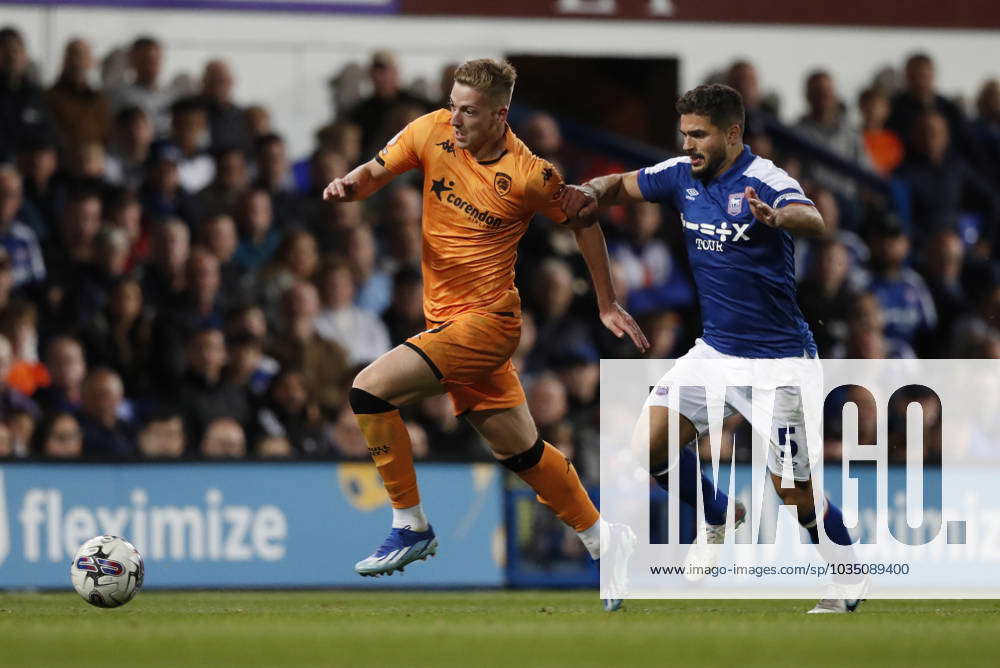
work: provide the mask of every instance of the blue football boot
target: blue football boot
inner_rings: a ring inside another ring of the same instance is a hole
[[[355,565],[355,571],[362,576],[371,576],[390,575],[396,571],[403,572],[406,565],[418,560],[424,560],[436,553],[438,542],[432,527],[428,526],[427,531],[415,531],[405,528],[392,528],[388,537],[375,552]]]

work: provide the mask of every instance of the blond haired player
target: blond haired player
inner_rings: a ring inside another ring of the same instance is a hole
[[[520,337],[520,298],[513,282],[517,246],[535,212],[572,227],[594,283],[602,323],[618,337],[628,335],[641,351],[649,345],[636,323],[615,299],[603,233],[592,221],[568,220],[559,205],[564,181],[551,164],[533,155],[508,127],[507,117],[516,75],[514,68],[504,60],[480,59],[466,62],[457,69],[448,107],[411,121],[375,158],[330,183],[323,192],[326,200],[349,201],[366,199],[400,174],[419,167],[424,171],[423,242],[424,311],[428,329],[374,361],[356,376],[350,394],[351,405],[393,505],[392,529],[384,544],[354,567],[360,575],[386,575],[437,552],[437,540],[421,506],[409,439],[397,407],[443,392],[450,394],[457,414],[466,416],[488,443],[497,459],[529,484],[562,521],[574,529],[595,559],[599,557],[602,522],[570,462],[540,437],[526,405],[524,392],[510,359]]]

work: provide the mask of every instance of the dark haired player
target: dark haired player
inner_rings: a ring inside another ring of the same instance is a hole
[[[561,201],[568,216],[589,216],[600,206],[646,201],[669,204],[680,212],[688,253],[699,295],[704,331],[692,349],[664,376],[647,398],[650,417],[650,470],[660,487],[668,488],[668,386],[711,386],[711,360],[768,359],[791,360],[807,377],[822,378],[814,340],[796,302],[792,234],[816,236],[825,228],[820,214],[795,180],[772,162],[754,155],[743,143],[745,113],[741,94],[728,86],[715,84],[696,87],[677,101],[684,155],[630,173],[606,175],[567,189]],[[799,523],[807,529],[814,543],[820,543],[810,472],[809,450],[805,445],[804,413],[794,388],[774,388],[772,432],[763,436],[769,441],[768,468],[782,504],[796,506]],[[698,479],[696,455],[692,447],[682,447],[680,459],[680,499],[696,507],[699,485],[704,495],[706,543],[719,545],[724,539],[728,498],[705,477]],[[708,431],[707,400],[681,394],[679,401],[680,444],[690,444]],[[852,543],[839,509],[826,500],[822,522],[832,543],[846,547]],[[824,598],[811,612],[853,612],[861,601],[861,586],[838,588],[845,598]],[[750,419],[751,405],[756,413],[760,399],[746,393],[725,398],[725,415],[738,412]],[[783,465],[789,463],[795,486],[782,486]],[[742,522],[745,510],[737,503],[734,513],[734,526]]]

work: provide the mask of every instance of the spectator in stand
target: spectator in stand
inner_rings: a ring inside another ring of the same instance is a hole
[[[245,109],[244,114],[246,125],[250,134],[250,138],[252,142],[262,137],[273,133],[270,113],[263,105],[251,105]]]
[[[817,243],[812,254],[815,260],[807,277],[800,285],[797,292],[799,304],[813,334],[821,356],[829,356],[830,351],[838,344],[845,345],[848,334],[848,326],[857,293],[850,283],[849,276],[851,265],[849,253],[841,242],[834,238],[827,237]]]
[[[929,291],[922,277],[906,265],[910,250],[910,241],[894,218],[888,216],[872,233],[872,273],[864,288],[877,297],[884,311],[886,325],[884,332],[886,336],[903,341],[908,345],[922,351],[926,349],[929,337],[937,327],[937,313]]]
[[[158,225],[153,240],[153,251],[150,263],[145,268],[142,281],[143,293],[147,304],[154,309],[158,309],[175,301],[187,287],[186,265],[190,256],[190,233],[187,224],[179,219],[174,218],[166,220]]]
[[[179,406],[186,423],[186,431],[189,443],[199,443],[209,424],[217,418],[230,418],[241,424],[246,424],[250,417],[250,409],[246,394],[243,389],[232,384],[223,375],[228,355],[223,332],[218,329],[207,328],[197,331],[187,342],[186,350],[187,364],[177,395]]]
[[[439,81],[439,93],[437,102],[437,106],[447,106],[450,96],[451,91],[453,87],[455,74],[460,63],[450,62],[442,68]]]
[[[267,191],[258,187],[252,187],[244,193],[238,209],[237,220],[240,233],[240,241],[233,260],[246,271],[257,271],[268,262],[277,250],[282,238],[282,233],[274,224],[272,201]]]
[[[50,379],[50,384],[42,388],[35,394],[34,398],[46,413],[61,412],[77,413],[82,405],[82,395],[83,383],[87,373],[87,366],[84,350],[79,340],[69,335],[61,335],[50,340],[46,348],[45,362]]]
[[[388,273],[394,274],[404,267],[420,268],[421,264],[423,237],[422,232],[422,198],[418,189],[405,185],[392,190],[388,195],[383,221],[377,233],[379,238],[388,238],[388,252],[381,262],[382,269]]]
[[[570,156],[566,154],[560,128],[557,120],[551,113],[539,111],[531,114],[520,126],[518,136],[535,154],[553,163],[568,182],[576,182],[575,175],[570,171],[574,164]]]
[[[14,285],[16,289],[39,286],[46,279],[46,266],[37,237],[30,227],[19,220],[18,216],[23,200],[23,193],[21,176],[15,168],[9,165],[0,164],[0,244],[5,248],[12,263]]]
[[[235,213],[240,197],[247,187],[249,182],[248,168],[245,155],[241,149],[230,148],[217,151],[215,155],[215,176],[214,181],[195,195],[193,202],[196,222],[200,225],[203,221],[214,215]]]
[[[131,271],[146,263],[149,258],[151,250],[151,241],[148,226],[143,225],[141,204],[135,191],[120,188],[110,191],[105,201],[104,211],[108,228],[120,230],[125,236],[128,244],[128,257],[126,263],[126,270]]]
[[[63,147],[72,147],[85,143],[99,143],[103,145],[108,141],[111,130],[111,118],[110,105],[103,92],[92,87],[89,82],[94,63],[91,47],[86,40],[78,38],[68,42],[64,52],[62,71],[53,87],[48,90],[46,98],[53,115],[60,142]]]
[[[345,120],[340,120],[322,127],[316,132],[317,151],[334,153],[342,157],[348,165],[352,166],[361,162],[362,154],[362,135],[361,128],[355,123]],[[313,188],[313,168],[312,163],[314,156],[312,155],[294,163],[292,167],[292,174],[295,186],[299,192],[307,192]]]
[[[215,163],[208,151],[209,141],[208,115],[205,108],[195,99],[187,98],[175,102],[171,107],[171,129],[170,140],[180,153],[178,165],[178,176],[181,187],[189,193],[197,193],[209,185],[215,177]]]
[[[248,332],[238,332],[231,336],[226,335],[230,354],[227,375],[230,382],[236,386],[245,388],[252,403],[260,400],[266,392],[272,380],[281,368],[278,362],[273,358],[265,354],[262,338],[253,335]]]
[[[830,358],[865,359],[904,359],[915,358],[916,354],[911,346],[903,340],[885,335],[886,328],[884,312],[878,298],[869,292],[855,296],[851,318],[849,322],[846,342],[834,344],[830,352]]]
[[[659,204],[644,202],[629,205],[626,220],[626,238],[609,244],[609,253],[620,268],[625,279],[629,311],[637,315],[668,309],[690,307],[695,302],[694,290],[689,280],[678,267],[669,247],[658,235],[662,224],[662,210]]]
[[[313,456],[322,454],[329,449],[329,444],[325,441],[318,407],[311,399],[303,373],[295,369],[284,369],[272,380],[264,402],[256,412],[254,426],[251,430],[255,444],[264,438],[285,437],[299,454]]]
[[[179,218],[189,225],[196,222],[196,218],[192,196],[180,183],[179,166],[183,159],[179,150],[174,146],[165,142],[159,142],[151,147],[146,166],[146,177],[140,192],[141,201],[144,213],[150,220],[159,221],[173,217]]]
[[[225,302],[230,306],[248,303],[251,299],[254,289],[255,276],[235,261],[235,256],[239,241],[234,220],[229,214],[217,214],[203,221],[199,228],[199,243],[220,261],[221,284],[225,286],[226,296]]]
[[[20,392],[7,384],[6,380],[9,375],[14,360],[12,347],[6,336],[0,335],[0,421],[5,421],[16,413],[26,413],[37,419],[40,414],[37,404]]]
[[[358,103],[351,112],[350,119],[361,127],[363,155],[372,155],[383,146],[400,127],[391,130],[386,128],[386,121],[395,108],[402,105],[414,105],[425,111],[430,110],[426,101],[400,88],[398,68],[395,56],[389,51],[382,50],[374,53],[369,71],[374,94]]]
[[[83,453],[83,433],[73,412],[58,411],[44,419],[35,434],[36,444],[34,452],[47,459],[79,459]]]
[[[997,350],[997,342],[1000,335],[1000,283],[997,266],[981,264],[970,267],[967,285],[973,310],[955,323],[952,327],[952,347],[949,357],[970,358],[993,357]]]
[[[315,235],[323,253],[340,251],[342,240],[340,233],[344,226],[340,224],[339,209],[349,204],[360,208],[361,202],[352,202],[332,205],[322,199],[322,191],[328,181],[323,181],[326,177],[335,178],[346,173],[350,168],[343,156],[331,150],[320,148],[313,152],[309,162],[309,182],[303,190],[305,194],[299,211],[302,221]]]
[[[144,309],[142,287],[137,278],[125,277],[117,282],[111,289],[107,306],[90,321],[84,324],[82,336],[89,354],[96,363],[112,368],[119,373],[125,387],[127,396],[144,397],[150,395],[154,383],[159,382],[160,378],[154,378],[150,370],[152,326],[153,317],[150,311]]]
[[[183,419],[180,411],[175,408],[168,406],[158,410],[149,417],[140,431],[138,438],[139,452],[143,459],[176,459],[181,457],[185,454],[186,446]]]
[[[116,115],[110,142],[107,170],[108,180],[112,183],[135,191],[142,186],[154,138],[154,126],[149,116],[141,107],[131,106],[121,109]]]
[[[205,430],[204,436],[200,441],[200,454],[203,459],[243,459],[246,455],[246,440],[244,430],[239,421],[229,418],[219,418],[212,421]]]
[[[0,29],[0,162],[13,159],[19,147],[23,143],[54,136],[54,128],[43,90],[28,77],[29,61],[24,39],[20,32],[11,26],[5,26]]]
[[[648,359],[671,359],[679,356],[681,339],[683,335],[682,317],[675,311],[661,311],[648,314],[641,320],[641,325],[650,343],[650,347],[643,356]]]
[[[32,302],[18,301],[8,307],[0,318],[0,330],[10,343],[12,351],[12,362],[6,378],[7,384],[29,397],[35,395],[39,388],[43,388],[51,382],[50,376],[46,366],[38,360],[38,309]]]
[[[957,151],[955,158],[976,166],[980,165],[979,152],[969,130],[967,121],[960,107],[937,92],[935,77],[935,65],[930,56],[924,53],[915,53],[908,58],[905,65],[905,88],[892,98],[890,115],[886,123],[887,127],[897,133],[906,146],[906,153],[925,153],[926,148],[920,141],[917,128],[930,113],[942,120]]]
[[[0,315],[12,305],[12,293],[14,284],[13,277],[12,264],[9,254],[4,246],[0,245]]]
[[[977,105],[978,116],[973,124],[972,131],[975,141],[981,148],[989,164],[993,166],[994,183],[1000,183],[997,177],[1000,170],[1000,79],[994,78],[984,82],[977,97]]]
[[[437,459],[466,461],[488,457],[488,450],[478,434],[468,421],[459,419],[454,412],[454,405],[448,394],[440,394],[421,401],[416,407],[417,413],[413,419],[423,429],[429,445],[430,453]]]
[[[295,452],[291,444],[287,438],[281,437],[266,437],[257,441],[254,447],[254,455],[259,459],[269,460],[280,459],[288,459],[294,456]]]
[[[134,41],[129,49],[128,58],[130,80],[108,92],[115,112],[128,107],[138,107],[144,111],[153,122],[154,128],[161,131],[167,131],[170,122],[168,111],[175,97],[175,92],[161,87],[158,81],[162,69],[163,49],[159,41],[149,36],[141,36]]]
[[[337,153],[344,157],[348,164],[353,165],[357,164],[362,158],[362,129],[357,124],[346,121],[338,121],[322,127],[316,132],[316,141],[320,148],[327,149]]]
[[[970,168],[953,147],[947,119],[936,111],[929,111],[913,117],[909,148],[906,157],[896,174],[909,188],[907,199],[900,203],[909,214],[914,240],[919,248],[930,234],[939,228],[957,225],[961,211],[976,211],[981,217],[979,235],[985,244],[991,243],[1000,210],[996,194],[988,181]]]
[[[133,427],[120,417],[123,411],[124,390],[121,380],[115,372],[107,368],[99,367],[90,372],[84,381],[82,393],[82,412],[80,420],[83,433],[84,453],[87,457],[130,457],[137,454],[137,444]]]
[[[298,192],[290,171],[286,145],[282,137],[276,134],[270,134],[258,138],[254,143],[255,150],[257,174],[255,185],[266,190],[271,197],[277,226],[284,230],[295,223],[302,222],[302,195]]]
[[[396,273],[394,278],[392,298],[390,305],[382,318],[388,330],[391,346],[399,345],[409,337],[425,329],[426,325],[423,309],[423,293],[422,276],[418,268],[411,267],[405,267]],[[522,339],[524,337],[522,325]]]
[[[251,133],[245,113],[233,100],[234,78],[229,64],[224,61],[215,59],[206,62],[202,77],[202,87],[198,102],[207,112],[211,149],[217,152],[224,149],[237,148],[248,152],[252,145]]]
[[[187,286],[176,301],[161,309],[153,327],[152,349],[155,353],[155,361],[162,374],[157,382],[169,386],[171,379],[177,379],[182,371],[185,357],[185,347],[195,334],[208,328],[221,330],[224,323],[219,265],[218,260],[210,252],[199,248],[192,252],[187,264]],[[190,362],[190,353],[186,357]]]
[[[891,108],[890,99],[881,88],[871,87],[863,91],[858,98],[858,106],[862,120],[862,136],[869,159],[876,172],[884,176],[891,174],[902,162],[904,155],[904,148],[902,140],[896,132],[886,127]]]
[[[256,288],[257,302],[263,309],[271,322],[275,322],[279,317],[281,297],[288,288],[300,281],[314,281],[317,276],[320,260],[316,241],[312,234],[304,229],[297,228],[290,231],[282,240],[275,254],[274,260],[258,271]]]
[[[935,333],[929,340],[928,357],[946,358],[951,348],[950,336],[952,327],[970,311],[971,307],[962,283],[962,274],[965,250],[962,240],[954,230],[943,229],[933,235],[925,248],[923,274],[934,303],[938,318],[938,323]]]
[[[355,303],[360,307],[380,317],[387,309],[392,299],[392,277],[386,272],[379,270],[376,265],[377,253],[374,236],[370,227],[365,224],[345,231],[344,251],[355,278],[356,292]]]
[[[67,285],[66,310],[70,322],[89,322],[106,308],[111,290],[125,275],[129,258],[129,242],[125,232],[117,228],[105,227],[100,229],[94,242],[95,254],[93,262],[74,272],[76,280],[75,284]]]
[[[35,233],[41,244],[46,241],[57,224],[58,218],[57,205],[62,204],[58,200],[55,176],[58,166],[58,156],[54,142],[48,138],[40,138],[36,140],[21,143],[17,158],[17,167],[23,178],[23,195],[24,201],[20,215]],[[38,219],[32,219],[31,212],[37,213]]]
[[[776,104],[773,99],[767,99],[760,89],[758,70],[751,62],[744,60],[736,60],[729,67],[725,75],[725,83],[739,92],[743,99],[746,115],[745,119],[747,132],[752,135],[768,134],[768,126],[776,121],[777,113]]]
[[[840,209],[837,199],[830,190],[819,188],[810,192],[809,196],[822,216],[824,223],[824,229],[821,237],[796,237],[793,241],[795,247],[794,260],[797,280],[802,280],[813,263],[813,251],[817,245],[828,239],[836,239],[847,252],[849,267],[852,271],[862,269],[870,261],[870,250],[861,236],[850,230],[842,229],[840,223]]]
[[[569,347],[593,345],[591,331],[587,324],[570,311],[574,298],[574,277],[568,264],[561,259],[549,258],[542,263],[533,281],[533,301],[538,330],[538,342],[527,357],[525,369],[528,373],[538,373],[553,366],[553,361]]]
[[[355,286],[353,275],[350,265],[342,259],[336,259],[325,264],[319,273],[318,282],[322,309],[316,319],[316,329],[320,336],[336,343],[347,352],[349,366],[371,363],[391,348],[388,331],[380,319],[374,314],[354,304]]]
[[[553,436],[562,426],[567,419],[569,410],[569,400],[565,386],[555,373],[546,371],[534,379],[526,392],[527,403],[538,429],[540,437],[551,442]]]
[[[815,70],[807,76],[805,87],[805,94],[809,110],[798,122],[795,127],[806,136],[848,162],[866,169],[872,169],[859,131],[849,123],[846,108],[837,92],[833,78],[827,70]],[[854,180],[815,161],[807,165],[807,176],[821,186],[834,192],[843,203],[852,203],[857,196],[857,186]]]
[[[302,369],[310,396],[314,397],[321,410],[328,415],[336,414],[344,402],[346,390],[342,382],[348,370],[347,355],[343,348],[321,337],[316,330],[315,321],[319,311],[319,296],[314,284],[302,281],[297,283],[287,290],[282,299],[283,317],[275,334],[273,352],[285,368]]]

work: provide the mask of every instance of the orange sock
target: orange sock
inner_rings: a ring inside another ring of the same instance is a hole
[[[539,439],[532,448],[522,454],[500,461],[508,468],[516,473],[536,491],[538,500],[552,509],[561,520],[578,532],[591,528],[599,520],[599,513],[587,493],[570,461],[553,446]]]
[[[411,442],[407,430],[398,410],[390,404],[354,387],[351,391],[351,403],[360,428],[368,445],[368,449],[381,476],[386,490],[394,508],[408,508],[419,504],[420,500],[413,460]],[[389,409],[377,412],[358,409],[373,409]]]

